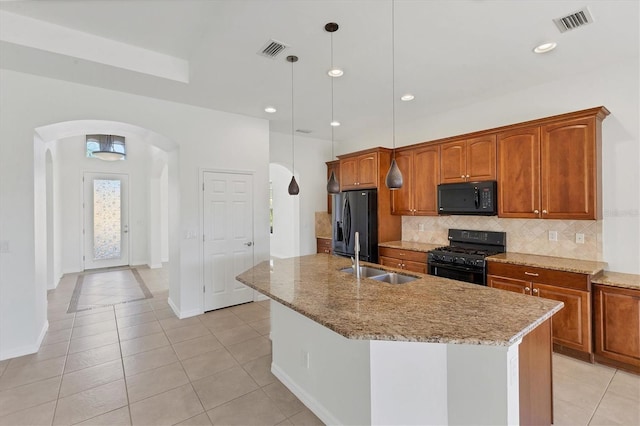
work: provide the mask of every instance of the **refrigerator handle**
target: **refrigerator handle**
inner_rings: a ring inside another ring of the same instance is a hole
[[[348,247],[350,243],[351,229],[351,217],[350,204],[347,196],[345,196],[342,215],[343,214],[342,220],[344,240]]]

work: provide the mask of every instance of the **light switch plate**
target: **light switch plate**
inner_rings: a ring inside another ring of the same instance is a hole
[[[419,225],[419,231],[422,232],[423,232],[425,228],[424,229],[424,225],[425,224],[421,223]]]
[[[582,233],[576,233],[575,238],[575,242],[578,244],[584,244],[585,242],[585,235]]]
[[[549,241],[557,241],[557,231],[549,231],[548,236]]]

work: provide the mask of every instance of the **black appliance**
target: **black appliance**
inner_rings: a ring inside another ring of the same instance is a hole
[[[486,285],[486,264],[485,257],[504,252],[506,251],[506,232],[501,232],[449,229],[448,234],[450,245],[437,248],[428,252],[428,274],[482,285]]]
[[[471,182],[444,184],[438,185],[438,214],[444,214],[469,215],[497,215],[497,181],[484,181],[482,182]]]
[[[332,248],[334,254],[352,257],[354,256],[355,232],[359,232],[360,252],[360,260],[376,263],[378,258],[377,190],[367,190],[347,191],[333,195],[332,228],[333,235]]]

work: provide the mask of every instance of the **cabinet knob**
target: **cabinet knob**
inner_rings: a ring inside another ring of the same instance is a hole
[[[400,262],[397,266],[398,266],[400,269],[402,265]]]
[[[464,180],[465,176],[466,175],[461,175],[461,179],[462,177]]]
[[[471,176],[467,174],[466,177],[467,178],[469,178]]]
[[[543,210],[542,212],[543,214],[547,214],[549,212],[547,210]]]
[[[529,287],[525,287],[524,291],[525,289],[525,292],[529,293],[527,292],[530,292],[530,288]]]
[[[535,214],[539,214],[539,209],[538,211],[537,209],[533,211]]]
[[[533,289],[533,293],[536,294],[538,294],[538,289]]]

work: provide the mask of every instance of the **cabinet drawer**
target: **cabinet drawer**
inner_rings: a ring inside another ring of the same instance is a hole
[[[397,249],[393,248],[383,247],[379,247],[379,256],[382,256],[411,261],[425,263],[426,265],[427,259],[427,253],[408,250]]]
[[[332,245],[332,241],[331,239],[323,238],[317,238],[317,253],[326,253],[330,254],[331,253]]]
[[[487,274],[496,275],[515,279],[535,282],[549,284],[556,286],[569,288],[586,291],[590,291],[590,283],[588,275],[576,273],[553,270],[541,268],[510,264],[488,261]]]

